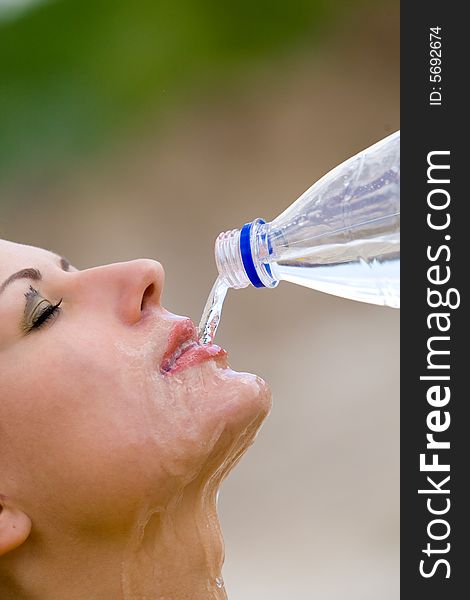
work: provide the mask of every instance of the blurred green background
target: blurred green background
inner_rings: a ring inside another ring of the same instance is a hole
[[[0,118],[0,166],[2,174],[36,172],[45,168],[55,171],[69,160],[116,141],[124,134],[144,126],[149,117],[161,116],[183,102],[186,94],[205,94],[213,87],[226,84],[238,69],[252,68],[254,63],[314,42],[341,10],[353,10],[360,3],[343,0],[293,0],[287,3],[269,0],[222,2],[215,0],[179,0],[175,1],[137,0],[83,0],[22,2],[0,1],[0,71],[1,75]]]
[[[0,0],[0,237],[51,249],[69,258],[77,269],[145,256],[162,261],[167,275],[162,303],[171,311],[198,319],[216,274],[212,244],[218,233],[259,217],[272,220],[324,173],[353,154],[399,128],[399,5],[397,0],[192,1],[96,0],[41,1]],[[221,488],[219,508],[226,545],[226,562],[223,572],[230,600],[314,598],[325,600],[396,600],[399,596],[399,311],[340,299],[282,282],[275,290],[248,289],[229,292],[216,341],[228,349],[232,368],[258,373],[272,385],[274,407],[255,444]]]

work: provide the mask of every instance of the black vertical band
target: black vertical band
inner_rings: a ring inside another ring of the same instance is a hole
[[[469,135],[465,91],[468,87],[469,31],[463,13],[464,5],[455,2],[429,1],[401,3],[401,162],[402,168],[401,201],[401,357],[401,598],[406,599],[456,599],[469,594],[470,553],[468,549],[470,498],[465,490],[470,479],[470,425],[467,408],[470,398],[466,377],[470,370],[466,363],[470,358],[470,326],[466,325],[470,250],[470,231],[467,226],[470,202],[468,155],[466,140]]]

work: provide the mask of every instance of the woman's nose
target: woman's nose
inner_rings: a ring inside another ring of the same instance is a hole
[[[88,288],[94,301],[100,303],[109,310],[113,307],[119,319],[126,324],[134,324],[141,320],[145,313],[160,307],[160,301],[164,283],[164,271],[162,266],[159,262],[149,259],[139,259],[126,262],[116,263],[98,267],[78,272],[81,284],[82,293]]]
[[[123,291],[124,295],[122,303],[123,319],[128,323],[134,323],[139,321],[146,312],[150,311],[156,307],[160,307],[161,296],[164,283],[164,271],[162,266],[159,262],[149,259],[140,259],[124,263],[124,269],[129,271],[128,272]]]

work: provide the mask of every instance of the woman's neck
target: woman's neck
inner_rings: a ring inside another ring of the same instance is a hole
[[[222,600],[227,598],[222,584],[221,572],[223,561],[223,545],[215,503],[216,493],[215,482],[209,482],[195,489],[186,488],[183,494],[172,499],[171,503],[163,509],[148,509],[142,510],[137,527],[129,544],[122,565],[122,580],[123,600],[158,600],[162,598],[174,600]]]
[[[227,597],[220,578],[223,559],[223,545],[215,505],[215,490],[210,483],[204,490],[188,488],[163,508],[142,508],[131,536],[101,542],[67,539],[63,532],[56,532],[57,540],[43,540],[36,534],[22,546],[0,560],[0,599],[7,600],[88,600],[94,598],[120,600],[223,600]]]
[[[162,506],[141,502],[130,532],[90,539],[75,538],[61,528],[47,527],[47,535],[34,525],[30,536],[24,544],[0,559],[0,599],[5,600],[87,600],[95,599],[130,600],[227,600],[221,577],[224,549],[216,508],[216,495],[222,481],[253,441],[265,414],[261,414],[236,436],[224,431],[211,456],[194,479]]]

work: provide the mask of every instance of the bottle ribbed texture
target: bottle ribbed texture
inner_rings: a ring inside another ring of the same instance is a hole
[[[215,258],[219,274],[228,287],[237,289],[247,287],[250,283],[244,268],[240,250],[240,229],[235,229],[226,232],[222,232],[217,238],[215,244]]]

